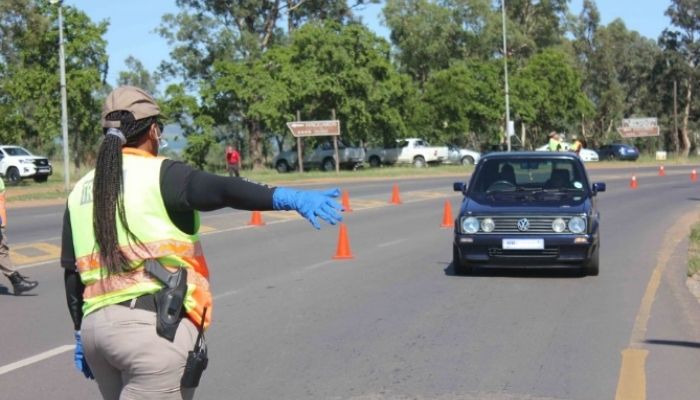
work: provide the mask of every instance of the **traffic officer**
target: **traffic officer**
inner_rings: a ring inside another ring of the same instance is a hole
[[[556,131],[552,131],[548,136],[549,137],[548,146],[548,150],[551,151],[560,151],[561,149],[561,141],[559,136]]]
[[[574,152],[578,155],[580,154],[582,148],[584,148],[584,142],[580,139],[579,139],[577,135],[573,135],[572,138],[574,142],[570,148],[570,150]]]
[[[7,233],[6,235],[7,220],[5,188],[4,181],[0,177],[0,270],[10,281],[13,287],[13,294],[17,296],[38,286],[38,282],[29,279],[25,276],[21,275],[13,266],[7,242]]]
[[[339,195],[338,189],[321,192],[269,187],[239,178],[223,177],[196,170],[183,163],[157,157],[163,131],[159,106],[149,94],[136,87],[122,86],[107,95],[102,114],[103,140],[99,149],[95,170],[84,176],[70,193],[64,218],[61,264],[65,270],[65,287],[69,311],[74,324],[76,344],[75,365],[89,378],[94,377],[104,399],[191,399],[195,389],[182,387],[180,383],[189,351],[194,348],[200,322],[205,329],[211,322],[212,301],[207,263],[198,236],[199,212],[228,207],[249,210],[296,210],[319,230],[317,217],[331,224],[339,223],[341,206],[333,199]],[[182,282],[175,289],[153,273],[155,269]],[[176,289],[181,287],[181,301],[163,305],[162,300],[177,298]]]

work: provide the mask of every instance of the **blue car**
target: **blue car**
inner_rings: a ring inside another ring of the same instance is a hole
[[[481,159],[468,184],[461,182],[454,183],[453,190],[462,192],[464,197],[455,225],[453,248],[453,269],[455,274],[462,275],[471,273],[475,268],[521,268],[525,267],[546,268],[576,268],[589,275],[599,275],[600,216],[596,206],[596,194],[606,190],[605,182],[590,184],[582,160],[574,154],[566,152],[512,152],[508,153],[491,153]]]
[[[640,155],[639,150],[635,147],[630,145],[617,143],[619,144],[611,144],[605,145],[601,147],[597,150],[598,155],[601,160],[617,160],[636,161]]]

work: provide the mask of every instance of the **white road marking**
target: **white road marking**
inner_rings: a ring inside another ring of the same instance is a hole
[[[398,244],[407,240],[408,239],[399,239],[397,240],[396,240],[384,243],[378,245],[376,246],[380,248],[387,247]]]
[[[2,375],[20,368],[36,363],[74,349],[76,345],[64,345],[47,351],[4,366],[0,367],[0,375]]]
[[[238,290],[231,290],[226,292],[213,296],[213,300],[219,299],[225,297],[231,296],[236,294],[240,291]]]

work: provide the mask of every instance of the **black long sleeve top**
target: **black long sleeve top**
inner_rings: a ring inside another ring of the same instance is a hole
[[[195,169],[181,162],[166,160],[161,164],[160,177],[160,189],[167,212],[172,222],[183,232],[194,233],[194,211],[209,211],[229,207],[245,210],[271,210],[274,188],[240,178],[223,177]],[[66,206],[63,222],[61,254],[61,265],[64,269],[64,279],[68,308],[76,330],[80,329],[82,318],[83,292],[84,288],[76,267],[76,259],[74,251],[69,211]]]

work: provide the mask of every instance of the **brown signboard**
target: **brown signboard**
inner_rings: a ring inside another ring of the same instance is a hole
[[[340,136],[340,125],[339,120],[329,120],[327,121],[302,121],[288,122],[287,126],[295,137],[324,136]]]
[[[620,135],[626,138],[659,136],[660,132],[656,118],[633,118],[631,119],[623,119],[621,126],[617,128]]]

